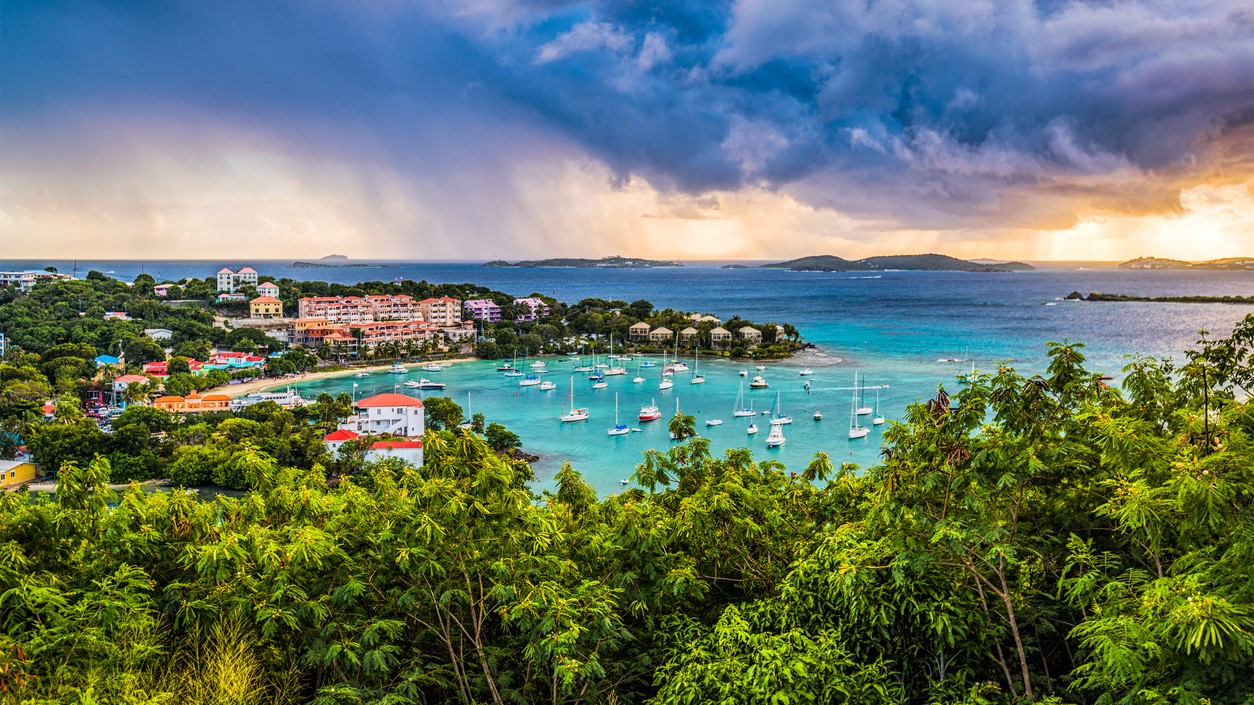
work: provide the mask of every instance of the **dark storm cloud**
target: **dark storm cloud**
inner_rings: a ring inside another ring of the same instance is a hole
[[[386,165],[423,182],[464,164],[508,162],[513,154],[572,147],[605,162],[620,179],[641,175],[657,187],[695,193],[751,184],[786,190],[808,202],[914,227],[1065,224],[1084,208],[1146,213],[1171,207],[1180,187],[1217,178],[1241,180],[1251,174],[1250,156],[1234,146],[1254,115],[1254,13],[1238,0],[1082,3],[961,0],[754,0],[682,3],[613,1],[589,3],[498,0],[475,3],[5,2],[0,27],[0,143],[16,158],[75,160],[77,149],[108,152],[114,145],[74,141],[84,115],[135,125],[159,116],[206,130],[222,124],[295,153]]]

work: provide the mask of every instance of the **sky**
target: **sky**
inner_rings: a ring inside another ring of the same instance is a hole
[[[363,259],[480,259],[623,255],[689,259],[779,259],[822,253],[847,257],[924,252],[999,259],[1120,260],[1145,255],[1193,260],[1254,254],[1254,7],[1245,0],[792,0],[568,2],[564,0],[214,0],[6,0],[0,7],[0,258],[310,258],[336,253]]]

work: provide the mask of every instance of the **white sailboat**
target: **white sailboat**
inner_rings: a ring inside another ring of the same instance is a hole
[[[459,429],[470,430],[473,428],[473,409],[471,401],[471,393],[467,392],[467,420],[459,425]]]
[[[684,363],[678,360],[678,352],[679,336],[677,332],[675,335],[675,350],[673,359],[669,368],[674,372],[688,371],[688,366]]]
[[[663,370],[658,388],[660,392],[673,388],[674,384],[671,377],[670,368],[668,367]]]
[[[860,385],[857,373],[855,371],[855,400],[858,405],[855,413],[860,416],[865,415],[873,414],[873,409],[868,406],[862,405],[862,393],[863,389]]]
[[[499,370],[503,370],[505,377],[520,377],[524,374],[521,370],[517,369],[517,362],[516,349],[513,357],[512,362],[497,368]]]
[[[518,386],[523,387],[537,386],[541,384],[541,378],[535,374],[528,374],[518,382]]]
[[[705,381],[705,377],[699,372],[699,352],[694,352],[694,367],[693,374],[690,380],[691,384],[703,384]]]
[[[627,372],[626,368],[619,364],[615,364],[607,367],[603,373],[607,376],[625,375]],[[617,356],[613,356],[613,337],[611,333],[610,340],[610,355],[606,358],[608,359],[618,360]]]
[[[856,382],[855,389],[851,402],[851,408],[850,427],[848,435],[851,440],[865,437],[869,434],[869,429],[861,426],[857,411],[857,399]]]
[[[627,425],[619,423],[619,414],[618,395],[616,392],[615,399],[615,425],[607,430],[607,435],[612,436],[626,435],[631,431]]]
[[[879,404],[880,388],[876,387],[876,398],[874,415],[872,421],[873,425],[881,425],[885,423],[885,418],[879,413]]]
[[[780,394],[777,390],[777,399],[770,416],[770,425],[775,426],[793,423],[792,417],[784,414],[782,408]]]
[[[755,435],[758,431],[758,427],[756,423],[750,423],[746,430],[747,435]]]
[[[570,381],[570,393],[568,397],[568,401],[569,411],[559,417],[562,422],[575,422],[587,420],[589,416],[588,408],[576,408],[574,405],[574,394],[573,375]]]
[[[733,417],[753,417],[755,414],[751,404],[747,408],[744,403],[744,383],[741,381],[736,402],[733,409]]]
[[[637,374],[632,380],[634,384],[639,384],[644,383],[645,379],[641,374],[641,364],[638,364]]]

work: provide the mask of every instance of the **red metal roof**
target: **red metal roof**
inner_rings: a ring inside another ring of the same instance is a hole
[[[350,430],[345,429],[341,429],[328,434],[324,439],[325,442],[334,442],[354,440],[360,437],[360,434]]]
[[[395,449],[422,449],[422,441],[377,441],[371,445],[371,449],[382,449],[386,450]]]
[[[422,401],[416,398],[396,393],[385,393],[366,398],[358,401],[356,405],[360,408],[383,407],[423,407]]]

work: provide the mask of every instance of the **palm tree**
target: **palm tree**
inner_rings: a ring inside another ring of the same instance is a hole
[[[128,404],[142,404],[147,402],[151,394],[152,388],[151,384],[147,382],[132,382],[125,387],[122,392],[123,399]]]

